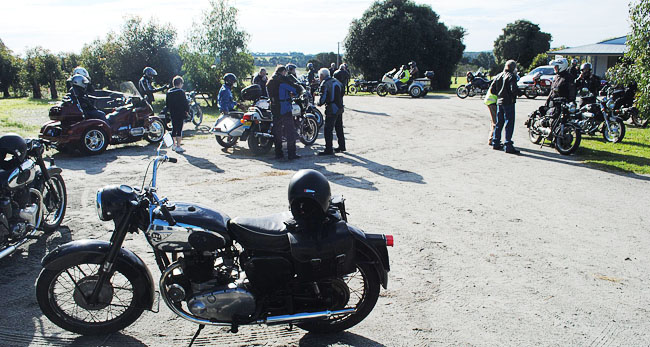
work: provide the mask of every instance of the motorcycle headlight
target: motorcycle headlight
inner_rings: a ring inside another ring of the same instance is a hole
[[[614,109],[615,105],[615,101],[613,99],[609,99],[611,100],[608,100],[606,104],[607,108],[611,110]]]
[[[576,111],[576,104],[572,102],[571,102],[568,107],[569,114],[570,113],[575,113]]]
[[[126,212],[127,205],[134,201],[137,201],[137,196],[134,190],[130,186],[124,185],[119,186],[115,185],[113,186],[107,186],[98,190],[96,197],[96,209],[99,220],[108,221],[114,219],[115,215]]]

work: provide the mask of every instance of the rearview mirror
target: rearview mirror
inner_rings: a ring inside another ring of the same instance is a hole
[[[171,135],[167,131],[163,137],[163,142],[165,147],[171,147],[173,144],[173,140]]]

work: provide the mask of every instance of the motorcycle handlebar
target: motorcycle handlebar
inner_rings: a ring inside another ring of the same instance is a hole
[[[171,163],[177,163],[178,159],[177,161],[177,158],[167,158],[167,162],[168,161]]]

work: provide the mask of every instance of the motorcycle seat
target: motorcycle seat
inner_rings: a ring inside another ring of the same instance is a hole
[[[290,247],[287,228],[285,222],[291,220],[292,216],[290,212],[286,212],[260,217],[236,217],[229,222],[230,230],[240,244],[246,248],[250,249],[280,252],[288,252]]]

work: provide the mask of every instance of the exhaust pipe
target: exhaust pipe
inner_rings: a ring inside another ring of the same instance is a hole
[[[15,244],[6,248],[1,251],[0,252],[0,259],[1,259],[12,254],[21,246],[29,240],[31,236],[33,236],[37,231],[35,228],[32,232],[27,235],[22,239]]]
[[[264,320],[260,320],[256,323],[261,324],[265,324],[269,325],[285,323],[305,320],[321,318],[330,318],[331,316],[343,314],[351,314],[357,311],[354,309],[343,309],[345,310],[329,311],[314,312],[308,313],[301,313],[290,315],[274,316],[268,317]]]
[[[275,137],[271,134],[261,132],[257,132],[253,134],[255,135],[253,136],[258,137],[272,138]]]

